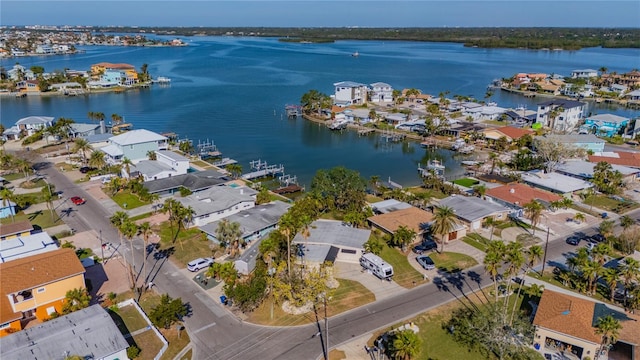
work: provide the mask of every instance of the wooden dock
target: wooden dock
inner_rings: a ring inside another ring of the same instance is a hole
[[[273,190],[274,193],[282,195],[283,194],[287,194],[294,193],[302,191],[304,191],[304,188],[296,184],[293,184]]]
[[[233,159],[229,158],[224,158],[212,164],[213,165],[219,167],[224,167],[228,165],[235,164],[237,163],[237,161]]]
[[[249,180],[271,176],[274,176],[278,174],[284,174],[284,165],[268,165],[266,161],[257,160],[250,162],[250,166],[254,171],[241,175],[242,179]]]
[[[375,132],[375,129],[371,128],[364,128],[366,129],[362,129],[358,130],[358,135],[361,136],[367,135],[371,133]]]

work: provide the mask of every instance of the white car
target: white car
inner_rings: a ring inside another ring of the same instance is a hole
[[[214,263],[214,259],[212,258],[199,258],[192,261],[187,264],[187,269],[192,272],[195,272],[208,267]]]

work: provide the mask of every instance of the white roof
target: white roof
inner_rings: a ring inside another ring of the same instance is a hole
[[[628,121],[630,119],[628,118],[612,114],[599,114],[597,115],[587,117],[587,120],[595,121],[598,122],[598,121],[616,123],[620,123],[624,121]]]
[[[24,236],[20,236],[6,240],[0,241],[0,263],[18,259],[46,252],[58,249],[58,246],[54,240],[45,232],[41,232]]]
[[[166,150],[157,150],[156,152],[157,154],[165,157],[175,161],[189,161],[189,159],[183,156],[172,151]]]
[[[360,229],[345,225],[341,221],[329,220],[315,220],[309,228],[309,236],[305,239],[299,232],[294,238],[293,242],[303,244],[331,245],[339,247],[343,247],[361,249],[370,236],[372,230]]]
[[[449,207],[453,209],[456,216],[468,222],[473,222],[498,213],[510,212],[511,210],[505,206],[475,197],[471,197],[454,195],[440,200],[436,206],[441,207]]]
[[[366,85],[361,83],[358,83],[350,81],[345,81],[341,82],[335,83],[333,85],[337,87],[352,87],[350,88],[359,87],[366,87]]]
[[[134,130],[128,131],[124,133],[110,138],[109,140],[113,143],[123,146],[152,142],[163,141],[167,140],[166,137],[151,131],[144,129]]]
[[[593,187],[593,184],[587,181],[573,177],[554,172],[548,173],[544,173],[541,171],[532,171],[528,172],[522,173],[522,180],[531,185],[561,193],[568,193]]]
[[[183,206],[187,207],[191,206],[195,212],[195,216],[200,216],[226,210],[234,206],[243,202],[254,202],[255,200],[252,196],[258,192],[248,187],[241,187],[235,188],[228,186],[214,186],[206,190],[202,191],[177,199]]]
[[[52,122],[54,119],[54,117],[38,116],[30,116],[21,119],[16,122],[16,125],[40,124],[46,124]]]
[[[121,149],[115,145],[111,144],[101,148],[99,149],[112,157],[115,157],[124,155]]]
[[[389,199],[370,204],[373,210],[382,213],[386,213],[409,208],[413,206],[405,202],[401,202],[395,199]]]
[[[563,173],[584,178],[592,178],[594,173],[594,168],[597,164],[582,160],[569,160],[557,166],[557,171]],[[636,174],[640,173],[640,170],[629,167],[613,164],[611,169],[619,171],[625,176]]]

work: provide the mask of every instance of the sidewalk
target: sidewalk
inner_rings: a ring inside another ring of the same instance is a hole
[[[550,290],[579,298],[593,302],[598,302],[597,300],[591,297],[569,290],[563,288],[532,277],[527,275],[524,277],[525,281],[525,285],[537,284],[544,287],[544,289]],[[621,312],[626,312],[623,308],[607,303],[606,304],[607,306]]]

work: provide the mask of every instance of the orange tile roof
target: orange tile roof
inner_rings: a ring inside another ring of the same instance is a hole
[[[534,200],[540,200],[548,203],[561,200],[561,196],[520,183],[513,183],[486,190],[486,195],[515,205],[522,206]]]
[[[640,153],[622,152],[615,152],[619,156],[617,157],[600,156],[592,155],[588,156],[589,162],[596,163],[604,161],[611,164],[631,167],[640,168]]]
[[[32,224],[27,220],[0,226],[0,237],[3,237],[34,230]]]
[[[592,326],[595,304],[594,302],[556,292],[549,290],[544,290],[533,323],[534,325],[571,336],[594,343],[600,343],[601,337],[595,333],[595,328]]]
[[[134,69],[136,68],[132,65],[124,63],[116,63],[102,62],[91,66],[99,66],[107,68],[116,69]]]
[[[405,226],[419,234],[423,232],[423,225],[432,221],[433,215],[428,212],[415,207],[411,207],[405,209],[394,211],[384,214],[373,216],[368,218],[369,221],[393,233],[401,226]]]
[[[531,130],[527,129],[518,128],[510,126],[504,126],[493,130],[501,132],[501,133],[510,138],[514,140],[515,140],[519,139],[525,135],[530,134],[534,134],[535,132]]]

